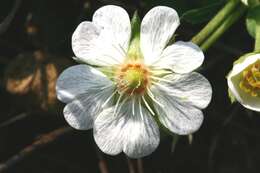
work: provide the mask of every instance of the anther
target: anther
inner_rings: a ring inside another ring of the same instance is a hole
[[[258,59],[258,61],[251,65],[246,68],[242,73],[242,79],[239,84],[239,86],[244,92],[249,94],[254,97],[256,97],[260,95],[260,62]]]
[[[128,95],[137,94],[143,94],[149,84],[149,71],[143,64],[136,62],[132,63],[129,63],[125,64],[120,68],[118,69],[117,80],[117,86],[120,91],[122,88],[126,89],[125,93],[130,94]]]

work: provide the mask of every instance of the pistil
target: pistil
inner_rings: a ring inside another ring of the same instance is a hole
[[[117,79],[117,86],[119,90],[119,91],[124,92],[131,95],[134,94],[143,94],[150,83],[150,73],[147,67],[145,67],[142,63],[136,62],[132,62],[134,63],[128,63],[123,65],[118,69],[117,76],[116,81]]]

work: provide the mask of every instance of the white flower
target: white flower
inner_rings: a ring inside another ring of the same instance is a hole
[[[231,97],[239,102],[245,107],[252,110],[260,112],[260,54],[247,54],[239,59],[239,60],[235,62],[233,68],[227,77],[228,84],[229,90]]]
[[[76,59],[89,65],[76,65],[65,70],[60,76],[57,82],[57,97],[68,105],[64,108],[64,117],[70,125],[77,129],[94,129],[94,138],[101,151],[114,156],[122,151],[130,157],[135,158],[146,156],[151,153],[157,148],[160,138],[159,128],[155,120],[156,118],[167,128],[174,133],[184,135],[192,133],[199,129],[203,120],[203,114],[201,110],[207,106],[211,100],[212,90],[208,81],[200,74],[192,71],[199,67],[203,62],[204,56],[199,47],[190,42],[177,42],[170,46],[166,46],[179,24],[179,16],[173,8],[159,6],[152,9],[147,13],[141,23],[140,40],[140,46],[143,57],[129,57],[128,51],[131,37],[131,26],[129,17],[126,11],[120,7],[109,5],[96,10],[92,22],[82,22],[75,31],[72,37],[72,46]],[[90,65],[102,68],[103,73]]]

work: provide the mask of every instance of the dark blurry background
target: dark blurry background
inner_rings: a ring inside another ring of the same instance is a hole
[[[187,20],[182,20],[177,32],[176,40],[190,40],[225,3],[218,0],[137,0],[128,1],[123,0],[14,0],[0,0],[0,22],[5,21],[4,25],[0,25],[0,163],[0,167],[9,167],[6,172],[15,173],[99,173],[135,173],[188,173],[192,172],[199,173],[243,173],[260,172],[260,115],[245,109],[238,104],[231,104],[228,98],[226,81],[225,77],[232,67],[232,63],[236,58],[252,49],[254,42],[246,31],[243,17],[215,44],[205,54],[205,62],[200,70],[209,80],[213,87],[213,99],[209,107],[204,111],[205,119],[200,130],[194,134],[192,140],[185,136],[180,137],[175,145],[171,136],[164,136],[157,150],[149,156],[137,161],[128,159],[122,154],[113,157],[105,155],[98,150],[93,139],[91,130],[85,131],[70,130],[51,142],[53,132],[55,137],[55,130],[67,126],[62,113],[63,105],[56,100],[54,87],[57,76],[66,67],[76,63],[71,60],[73,53],[71,47],[71,35],[81,21],[90,20],[95,10],[102,6],[110,4],[119,5],[125,8],[131,16],[136,9],[141,17],[152,7],[158,5],[165,5],[175,8],[181,17],[186,11],[217,3],[211,13],[202,17],[199,23]],[[36,146],[36,150],[30,151],[31,146]],[[143,171],[136,171],[143,166]],[[38,143],[33,141],[42,141]]]

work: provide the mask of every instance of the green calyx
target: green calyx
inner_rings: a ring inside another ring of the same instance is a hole
[[[141,21],[138,15],[137,11],[136,11],[133,16],[132,20],[131,21],[131,30],[132,32],[129,46],[127,54],[127,59],[130,60],[134,60],[143,59],[143,56],[141,52],[140,45],[140,31]]]

